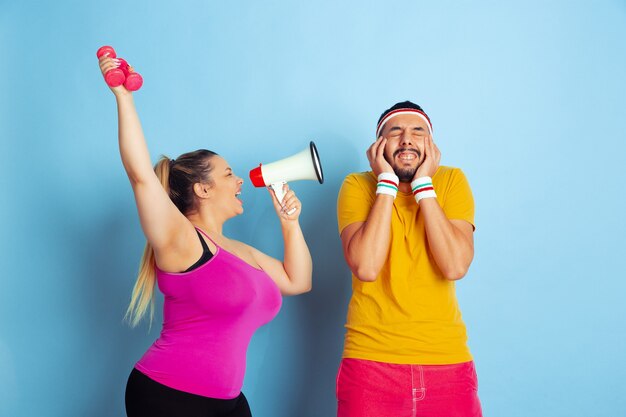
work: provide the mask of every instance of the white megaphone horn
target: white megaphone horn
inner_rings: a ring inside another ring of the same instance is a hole
[[[308,148],[294,155],[265,165],[261,164],[257,167],[251,170],[249,174],[252,184],[256,187],[271,187],[275,194],[278,200],[281,204],[284,197],[283,185],[289,181],[302,180],[317,180],[321,185],[324,181],[322,168],[318,153],[315,144],[311,141]],[[295,209],[293,209],[287,214],[291,214]]]

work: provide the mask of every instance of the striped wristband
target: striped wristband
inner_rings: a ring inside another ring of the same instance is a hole
[[[434,190],[431,177],[421,177],[411,182],[411,188],[414,196],[417,202],[425,198],[436,198],[436,194]]]
[[[383,172],[378,175],[378,181],[377,185],[376,194],[384,194],[389,195],[395,198],[397,194],[398,189],[399,179],[394,173]]]

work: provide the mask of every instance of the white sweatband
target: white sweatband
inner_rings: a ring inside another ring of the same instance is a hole
[[[431,177],[421,177],[411,182],[411,188],[414,196],[417,202],[425,198],[436,198],[436,193],[435,193]]]
[[[427,125],[430,134],[432,135],[433,131],[432,125],[427,115],[422,111],[416,109],[410,108],[401,108],[390,112],[378,123],[376,130],[376,137],[379,137],[385,124],[391,119],[396,116],[402,115],[409,114],[415,115],[421,118]]]
[[[377,185],[376,194],[383,194],[390,195],[395,198],[397,194],[398,190],[399,182],[399,178],[395,174],[387,172],[383,172],[378,175],[378,181]]]

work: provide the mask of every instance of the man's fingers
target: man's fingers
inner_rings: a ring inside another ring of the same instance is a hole
[[[382,138],[379,144],[376,155],[378,159],[379,158],[384,157],[384,151],[387,140],[388,139],[380,137]]]
[[[376,144],[376,142],[375,142],[367,149],[366,154],[369,160],[371,161],[373,158],[372,159],[373,154],[373,150]]]
[[[386,141],[386,139],[382,136],[380,136],[370,147],[368,150],[368,159],[372,162],[378,159],[383,154]]]
[[[439,149],[432,138],[431,136],[431,141],[433,153],[435,156],[437,163],[438,163],[440,159],[441,153]]]
[[[369,160],[372,161],[376,159],[378,148],[382,139],[382,136],[377,139],[374,142],[368,149],[366,153],[368,157]]]
[[[434,152],[437,156],[439,158],[441,154],[441,153],[438,147],[434,142],[433,140],[432,144],[433,142],[433,148]]]

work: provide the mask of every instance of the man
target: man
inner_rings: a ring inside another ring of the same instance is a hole
[[[477,392],[477,381],[472,357],[466,344],[466,331],[456,299],[454,282],[466,274],[473,258],[474,202],[468,183],[461,169],[439,166],[440,152],[433,141],[431,121],[419,105],[406,101],[395,105],[382,114],[378,123],[375,142],[366,151],[372,171],[347,175],[341,188],[338,200],[338,222],[345,258],[353,274],[353,293],[348,310],[344,351],[337,379],[338,417],[360,417],[447,416],[478,417],[482,415]]]

